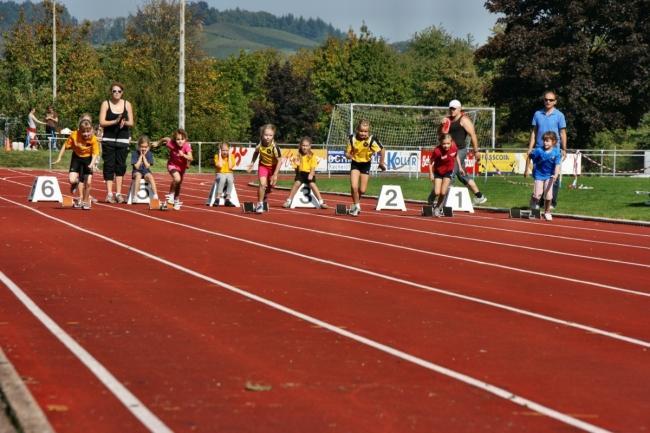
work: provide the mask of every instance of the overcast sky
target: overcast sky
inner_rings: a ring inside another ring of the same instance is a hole
[[[496,20],[496,16],[489,13],[483,6],[485,0],[327,0],[205,0],[209,5],[220,10],[238,8],[253,11],[265,11],[277,15],[292,13],[296,16],[319,18],[345,32],[351,27],[357,32],[364,21],[374,35],[383,37],[391,42],[403,41],[411,38],[414,33],[430,26],[441,26],[453,36],[465,38],[470,33],[477,44],[483,44],[487,39]],[[136,12],[138,7],[147,0],[55,0],[65,4],[71,15],[81,20],[123,16]]]

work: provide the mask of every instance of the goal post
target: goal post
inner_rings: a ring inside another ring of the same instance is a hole
[[[363,104],[351,103],[353,104],[337,104],[333,110],[326,143],[327,147],[338,147],[347,145],[349,135],[353,134],[357,122],[362,119],[368,120],[371,125],[371,134],[376,135],[382,144],[387,148],[396,150],[403,149],[420,149],[431,148],[437,144],[437,129],[441,118],[448,115],[448,107],[430,106]],[[495,148],[495,109],[491,107],[464,107],[463,112],[471,118],[474,124],[480,149]],[[462,146],[469,143],[469,136],[468,143],[457,145]]]

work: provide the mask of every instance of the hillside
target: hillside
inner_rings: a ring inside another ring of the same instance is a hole
[[[241,50],[252,51],[272,48],[286,53],[294,52],[300,48],[312,48],[318,45],[318,42],[285,31],[262,27],[255,27],[244,25],[225,23],[215,23],[204,27],[201,45],[209,56],[220,58],[224,58],[232,54],[237,54]]]

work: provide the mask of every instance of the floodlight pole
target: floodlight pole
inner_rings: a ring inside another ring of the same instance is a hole
[[[52,1],[52,18],[53,22],[52,27],[52,38],[53,42],[52,49],[52,97],[53,101],[55,101],[57,97],[57,56],[56,23],[56,1]]]
[[[180,39],[179,43],[180,47],[179,60],[179,128],[185,128],[185,0],[181,0],[180,5]]]

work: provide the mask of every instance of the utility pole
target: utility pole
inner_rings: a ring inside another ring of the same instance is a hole
[[[180,5],[180,37],[179,46],[180,44],[179,53],[179,117],[179,128],[185,129],[185,0],[181,0]]]
[[[52,52],[52,98],[54,103],[57,97],[57,54],[56,25],[56,1],[53,0],[52,5],[52,18],[53,22],[52,27],[52,41],[53,39]]]

